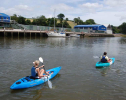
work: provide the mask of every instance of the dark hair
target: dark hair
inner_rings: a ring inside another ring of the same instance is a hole
[[[107,55],[107,52],[104,52],[104,55]]]

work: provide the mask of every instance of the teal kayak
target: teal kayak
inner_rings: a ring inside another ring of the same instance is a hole
[[[112,61],[108,63],[97,62],[96,65],[97,68],[101,67],[105,67],[109,66],[114,63],[115,59],[116,58],[109,58],[113,60]]]
[[[22,78],[18,80],[14,83],[13,82],[12,86],[9,88],[13,90],[17,89],[21,89],[33,87],[44,83],[44,82],[48,81],[48,78],[49,80],[56,76],[59,72],[61,68],[61,66],[51,69],[45,71],[49,71],[49,73],[53,73],[47,77],[49,78],[46,77],[43,77],[38,79],[34,79],[30,76],[27,76]]]

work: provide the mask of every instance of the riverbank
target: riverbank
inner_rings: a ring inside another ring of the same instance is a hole
[[[114,34],[114,37],[126,37],[126,34]]]

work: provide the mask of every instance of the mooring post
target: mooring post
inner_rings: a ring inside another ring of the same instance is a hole
[[[19,37],[19,30],[18,32],[18,39]]]
[[[11,32],[11,37],[13,37],[13,32]]]
[[[5,27],[4,28],[4,38],[6,36]]]

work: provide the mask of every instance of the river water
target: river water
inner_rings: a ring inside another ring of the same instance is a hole
[[[126,58],[125,56],[126,52],[126,38],[122,37],[108,37],[74,38],[44,38],[40,37],[36,38],[34,37],[30,38],[6,37],[0,37],[0,58],[1,56],[0,65],[0,99],[3,100],[126,100],[126,64],[125,66]],[[18,90],[10,90],[10,86],[17,80],[25,76],[30,75],[30,71],[32,66],[33,66],[32,62],[40,57],[43,57],[44,61],[45,68],[48,69],[60,66],[62,66],[61,70],[57,76],[51,80],[53,86],[53,90],[49,88],[47,82],[41,85],[26,89]],[[108,57],[115,57],[115,63],[109,67],[97,69],[95,66],[96,62],[99,61],[99,58],[95,58],[102,55],[105,50],[108,53]]]

